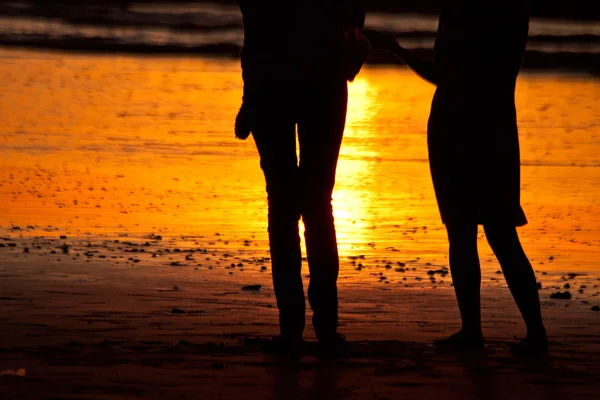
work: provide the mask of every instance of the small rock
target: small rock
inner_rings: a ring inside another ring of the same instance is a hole
[[[568,289],[570,288],[570,284],[566,283],[563,287],[563,288]]]
[[[550,296],[550,298],[557,299],[571,299],[572,297],[569,291],[566,291],[562,293],[560,292],[552,293]]]
[[[591,310],[596,312],[600,311],[600,307],[598,306],[593,306],[591,309]]]
[[[172,314],[184,314],[187,312],[183,310],[182,309],[174,308],[173,308],[171,311]]]
[[[542,289],[542,286],[541,282],[537,282],[537,289],[540,290]]]
[[[258,285],[251,285],[243,286],[241,289],[241,290],[246,291],[258,291],[260,290],[262,286],[261,284],[256,284]]]

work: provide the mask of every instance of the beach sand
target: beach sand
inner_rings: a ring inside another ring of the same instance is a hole
[[[597,279],[582,277],[565,278],[572,287],[590,287],[570,300],[557,300],[548,298],[563,281],[549,282],[540,292],[545,320],[550,334],[550,357],[545,362],[514,357],[507,348],[523,333],[522,323],[500,275],[484,277],[482,296],[484,328],[487,341],[485,354],[462,356],[434,348],[431,341],[458,330],[458,317],[448,277],[436,276],[437,283],[432,285],[426,260],[412,260],[404,273],[383,267],[370,269],[375,273],[383,272],[391,283],[377,283],[379,276],[346,284],[342,276],[340,287],[340,329],[350,341],[351,353],[347,359],[322,362],[311,352],[295,366],[262,353],[262,343],[277,331],[277,316],[267,260],[240,252],[230,255],[211,246],[173,248],[163,241],[143,240],[92,243],[67,239],[11,238],[0,251],[2,287],[0,329],[3,340],[0,349],[0,396],[4,399],[78,398],[184,398],[188,399],[297,398],[481,398],[502,398],[555,399],[590,398],[599,393],[600,353],[600,313],[589,310],[597,299]],[[241,290],[244,285],[263,285],[258,291]],[[306,339],[315,341],[308,320]]]
[[[150,399],[325,398],[329,399],[464,398],[591,399],[600,395],[600,313],[591,309],[600,305],[600,230],[598,226],[600,163],[598,148],[600,83],[586,76],[526,74],[521,77],[517,91],[522,154],[523,205],[531,223],[519,230],[539,282],[543,316],[549,333],[550,357],[545,361],[517,358],[507,348],[526,333],[492,253],[481,235],[483,325],[487,341],[485,354],[462,356],[433,348],[432,341],[459,330],[459,318],[448,272],[446,237],[437,212],[426,159],[425,128],[432,88],[402,69],[367,68],[350,87],[349,111],[334,200],[340,250],[340,329],[350,342],[351,354],[344,360],[322,361],[311,351],[295,366],[262,354],[262,343],[278,331],[267,244],[264,184],[253,143],[234,141],[231,127],[239,102],[241,87],[238,64],[212,60],[69,55],[3,50],[0,71],[7,78],[0,96],[1,136],[0,201],[0,390],[0,399]],[[314,341],[308,310],[305,339]],[[569,291],[572,299],[551,299],[553,293]],[[260,284],[260,290],[242,290],[244,286]]]

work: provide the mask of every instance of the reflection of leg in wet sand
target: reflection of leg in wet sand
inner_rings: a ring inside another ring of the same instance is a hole
[[[301,369],[299,365],[288,364],[284,365],[277,364],[273,364],[267,367],[267,372],[271,374],[273,378],[273,400],[295,400],[303,398],[301,391],[300,379],[303,371]]]
[[[308,398],[318,400],[329,400],[342,399],[345,397],[338,389],[339,382],[344,374],[344,367],[334,362],[323,362],[316,365]]]
[[[320,361],[316,361],[305,364],[296,364],[288,363],[271,365],[266,369],[272,376],[274,380],[273,387],[273,395],[275,400],[293,400],[300,399],[323,400],[331,400],[344,398],[338,391],[338,383],[343,378],[344,372],[344,366],[336,362]]]

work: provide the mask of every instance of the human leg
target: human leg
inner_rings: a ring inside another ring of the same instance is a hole
[[[536,280],[532,267],[522,247],[515,226],[498,223],[484,224],[485,235],[501,266],[505,279],[525,322],[527,330],[527,340],[539,342],[542,347],[547,347],[546,332],[542,319]]]
[[[305,89],[304,94],[301,98],[302,104],[298,122],[298,131],[300,147],[300,175],[302,192],[301,212],[305,227],[305,235],[308,263],[311,276],[308,291],[309,302],[313,311],[313,325],[320,341],[336,338],[338,319],[337,279],[339,271],[338,249],[331,202],[335,179],[336,168],[344,129],[347,103],[347,87],[344,79]]]
[[[291,105],[285,103],[285,99],[273,88],[266,88],[263,93],[257,114],[256,126],[253,130],[253,135],[260,157],[260,164],[265,176],[268,205],[268,228],[274,288],[279,312],[280,331],[283,337],[301,338],[305,323],[305,300],[301,276],[301,253],[298,223],[300,218],[299,201],[299,174],[296,154],[295,121]]]
[[[462,348],[478,348],[483,346],[483,337],[481,329],[480,294],[481,273],[477,247],[477,227],[476,223],[470,224],[455,223],[446,225],[449,242],[449,257],[451,274],[462,321],[462,327],[461,331],[445,340],[440,341],[436,344]]]

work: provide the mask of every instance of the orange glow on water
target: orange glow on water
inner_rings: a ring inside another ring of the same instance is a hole
[[[257,247],[266,248],[266,198],[264,183],[253,141],[235,141],[232,127],[241,96],[239,63],[193,59],[76,56],[4,51],[0,72],[4,78],[0,99],[0,146],[3,152],[0,174],[1,227],[36,225],[35,235],[50,225],[81,235],[161,232],[186,236],[213,236],[217,231],[226,237],[250,238]],[[342,255],[372,253],[394,255],[394,251],[445,258],[446,240],[436,206],[427,163],[426,124],[434,88],[402,68],[366,68],[350,86],[347,125],[338,166],[333,205]],[[550,244],[561,247],[585,268],[598,268],[600,236],[597,222],[600,190],[599,113],[600,82],[586,77],[522,75],[517,90],[522,159],[522,203],[531,223],[521,231],[526,246],[544,255]]]

